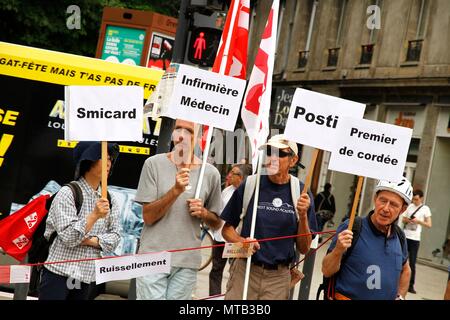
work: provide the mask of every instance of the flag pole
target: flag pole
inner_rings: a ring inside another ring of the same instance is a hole
[[[267,56],[268,58],[264,64],[268,70],[262,70],[261,65],[255,64],[249,80],[249,84],[247,88],[248,93],[249,87],[263,84],[263,90],[258,100],[259,107],[256,119],[256,126],[247,125],[243,115],[244,113],[247,121],[253,122],[253,112],[243,108],[246,112],[241,112],[241,116],[243,120],[244,124],[247,128],[253,128],[258,134],[252,137],[251,141],[254,152],[258,152],[258,160],[256,173],[257,177],[256,187],[254,197],[254,201],[250,237],[254,238],[257,214],[258,200],[259,194],[261,169],[264,158],[263,152],[259,150],[260,142],[266,140],[268,135],[268,124],[270,104],[271,89],[271,85],[276,47],[276,39],[279,2],[280,1],[274,0],[271,7],[269,15],[256,57],[256,61],[260,56]],[[251,261],[252,256],[247,258],[246,272],[244,281],[243,296],[243,300],[247,300]],[[260,76],[260,73],[264,75],[264,77]],[[247,99],[246,95],[243,100]],[[253,158],[252,156],[252,163],[254,163]],[[254,72],[257,68],[257,73]]]
[[[364,179],[364,177],[362,176],[358,176],[357,188],[356,189],[355,195],[349,220],[348,230],[352,230],[353,225],[355,217],[356,210],[359,200],[360,194],[361,192]]]
[[[257,171],[256,182],[253,207],[252,216],[251,228],[250,233],[250,238],[254,238],[255,229],[257,212],[257,205],[259,200],[259,196],[260,180],[262,164],[264,156],[263,151],[259,150]],[[247,256],[247,260],[246,269],[244,283],[243,300],[247,300],[248,290],[249,279],[250,273],[252,255],[248,257]]]
[[[102,198],[107,198],[107,161],[108,157],[107,146],[107,141],[102,141],[101,144],[101,172],[102,170],[101,180]]]
[[[311,164],[308,171],[308,174],[305,181],[304,187],[301,193],[307,193],[307,192],[310,187],[314,170],[317,160],[319,150],[316,148],[314,148],[312,157]]]
[[[200,194],[203,181],[208,156],[212,138],[212,134],[214,130],[214,127],[208,127],[208,131],[207,135],[205,148],[203,152],[202,164],[201,166],[200,175],[197,183],[196,190],[194,198],[199,199]],[[224,52],[221,61],[220,69],[218,73],[224,76],[227,62],[226,56],[227,58],[232,36],[232,32],[228,31],[227,38],[225,43]],[[231,19],[230,26],[233,26],[236,18],[237,12],[239,6],[240,0],[234,0],[233,2],[232,15]]]

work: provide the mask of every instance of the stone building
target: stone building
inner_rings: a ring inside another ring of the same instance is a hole
[[[364,118],[412,128],[413,134],[404,174],[413,182],[413,187],[424,190],[426,202],[431,207],[433,224],[432,230],[423,230],[419,256],[422,260],[437,264],[447,265],[449,261],[442,257],[443,244],[450,236],[450,14],[450,0],[281,0],[277,52],[273,80],[272,108],[272,127],[283,128],[287,110],[295,88],[299,87],[367,104]],[[338,223],[350,210],[357,177],[327,169],[330,152],[321,152],[314,178],[313,191],[320,191],[325,182],[331,182],[337,201],[337,215],[334,220]],[[260,1],[252,6],[252,22],[250,48],[256,48],[272,1]],[[365,179],[358,213],[364,215],[373,207],[372,195],[376,180]],[[302,163],[307,163],[311,148],[303,147]],[[249,58],[249,68],[251,68],[256,49]]]

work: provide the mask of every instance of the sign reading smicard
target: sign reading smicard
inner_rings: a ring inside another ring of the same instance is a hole
[[[334,146],[334,140],[337,130],[337,126],[340,118],[345,116],[362,119],[364,114],[365,105],[360,103],[310,91],[298,88],[295,92],[290,109],[285,131],[286,138],[302,144],[329,151],[332,151]]]
[[[180,65],[175,83],[173,92],[168,109],[161,115],[177,119],[181,119],[198,123],[230,131],[233,131],[235,126],[245,88],[245,80],[222,75],[215,73],[184,65]]]
[[[140,255],[133,255],[107,259],[95,260],[96,279],[96,283],[99,284],[109,281],[118,280],[125,280],[156,273],[169,273],[171,265],[171,252],[162,252],[160,253],[152,253]]]
[[[397,182],[401,180],[412,135],[412,129],[397,126],[369,120],[355,119],[346,117],[340,119],[337,128],[337,136],[335,148],[332,152],[328,169],[373,178]]]
[[[136,86],[65,86],[65,140],[90,141],[138,141],[142,140],[143,107],[143,88]]]

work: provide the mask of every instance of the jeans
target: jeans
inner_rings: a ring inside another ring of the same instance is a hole
[[[83,283],[67,277],[59,275],[48,270],[44,267],[42,271],[40,284],[39,291],[39,300],[88,300],[90,291],[90,284]]]
[[[410,266],[411,270],[410,287],[414,287],[416,270],[416,263],[420,242],[415,240],[407,239],[407,243],[409,259]]]
[[[172,267],[169,274],[164,273],[152,274],[146,276],[140,277],[136,279],[136,288],[137,300],[192,300],[192,292],[197,280],[197,269]]]

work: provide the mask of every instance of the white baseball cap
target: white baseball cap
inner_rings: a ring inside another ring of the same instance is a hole
[[[279,149],[290,148],[295,155],[298,155],[298,148],[296,143],[292,141],[288,140],[284,134],[278,134],[273,136],[263,145],[259,148],[262,149],[266,147],[266,146],[270,146]],[[298,161],[298,165],[303,168],[305,168],[304,165],[299,162]]]

